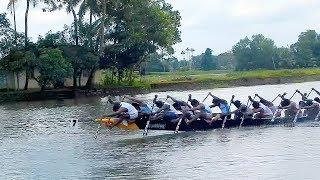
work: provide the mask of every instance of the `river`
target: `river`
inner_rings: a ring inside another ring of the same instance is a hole
[[[106,103],[105,99],[89,98],[74,100],[30,102],[15,103],[0,105],[0,179],[139,179],[203,179],[207,178],[222,179],[318,179],[318,172],[320,165],[320,124],[315,122],[303,123],[291,128],[282,126],[272,127],[260,127],[237,129],[216,130],[205,132],[182,132],[176,135],[171,132],[150,131],[148,137],[142,137],[142,132],[128,132],[115,130],[101,129],[97,139],[93,138],[99,125],[92,120],[109,111],[111,107]],[[229,88],[211,90],[215,95],[229,100],[233,94],[246,103],[248,95],[257,93],[272,100],[277,94],[287,91],[290,97],[295,90],[299,89],[304,92],[309,92],[312,87],[317,88],[320,82],[310,82],[306,83]],[[157,93],[164,99],[166,94],[186,100],[189,93],[202,100],[210,90],[188,92],[167,92]],[[150,101],[155,94],[137,96]],[[72,127],[72,120],[78,121],[75,127]],[[297,101],[301,98],[297,96],[293,98]],[[315,93],[310,96],[315,98]]]

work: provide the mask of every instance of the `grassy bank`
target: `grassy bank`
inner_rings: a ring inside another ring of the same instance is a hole
[[[241,72],[227,71],[191,71],[179,72],[157,73],[152,73],[149,75],[137,78],[130,85],[126,84],[114,84],[98,87],[94,90],[78,90],[77,92],[70,90],[62,89],[50,90],[41,92],[40,90],[30,91],[4,92],[0,92],[0,102],[41,100],[54,99],[67,99],[77,97],[115,95],[149,93],[149,92],[190,90],[211,89],[225,87],[250,86],[254,85],[277,84],[292,83],[312,81],[320,81],[320,69],[295,69],[293,70],[265,70]]]
[[[231,72],[225,71],[206,71],[208,72],[201,71],[181,72],[159,73],[153,73],[145,77],[141,80],[145,83],[148,83],[152,85],[160,84],[164,85],[170,83],[168,84],[175,83],[187,83],[185,82],[191,83],[214,82],[224,82],[226,83],[234,81],[247,81],[259,79],[285,78],[296,78],[316,76],[320,76],[320,69],[297,69],[289,70],[286,69],[282,70],[262,70],[241,72],[235,71]],[[253,83],[254,86],[254,82]]]

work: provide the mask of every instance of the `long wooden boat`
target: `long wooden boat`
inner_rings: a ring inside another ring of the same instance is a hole
[[[214,122],[210,125],[206,122],[202,120],[195,121],[188,125],[183,119],[178,131],[203,131],[217,129],[222,129],[223,120],[219,120]],[[277,118],[272,122],[271,118],[265,119],[258,119],[248,118],[243,121],[242,127],[259,126],[268,126],[286,124],[293,124],[293,118]],[[175,131],[179,120],[171,121],[158,120],[152,121],[149,125],[149,130],[160,130]],[[144,116],[139,118],[136,122],[126,125],[121,124],[117,126],[121,129],[134,130],[145,129],[149,117]],[[240,126],[242,119],[238,118],[239,119],[231,119],[226,121],[224,128],[235,128]],[[114,120],[110,119],[103,119],[98,121],[107,126],[111,126]],[[313,121],[315,118],[301,117],[296,120],[297,123],[308,121]]]

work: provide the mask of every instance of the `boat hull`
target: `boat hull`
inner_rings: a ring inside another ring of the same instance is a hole
[[[210,125],[205,121],[201,120],[195,121],[190,124],[188,124],[183,120],[180,126],[179,131],[203,131],[215,129],[221,129],[222,127],[223,122],[224,121],[220,120],[214,122]],[[243,121],[242,127],[259,126],[268,126],[285,124],[289,124],[291,125],[293,121],[292,118],[280,118],[276,119],[272,122],[271,119],[256,119],[248,118]],[[177,126],[178,120],[174,121],[175,122],[159,120],[151,122],[148,129],[151,130],[162,130],[175,131]],[[225,128],[233,128],[240,127],[241,121],[241,117],[240,119],[228,120],[227,120],[225,124]],[[143,117],[136,121],[137,126],[141,129],[144,129],[148,120],[148,117]],[[306,117],[300,117],[302,118],[298,118],[297,122],[312,121]]]

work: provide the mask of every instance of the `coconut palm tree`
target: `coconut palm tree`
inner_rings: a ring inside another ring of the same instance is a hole
[[[79,9],[79,16],[81,20],[88,11],[89,13],[89,31],[90,31],[89,33],[91,37],[90,38],[89,47],[92,48],[93,48],[93,36],[94,32],[93,21],[93,16],[100,16],[100,8],[101,10],[99,3],[100,5],[99,1],[95,0],[84,0],[81,4],[81,5]]]
[[[18,0],[9,0],[9,2],[7,8],[7,9],[11,11],[11,14],[13,14],[14,24],[15,40],[15,45],[17,41],[17,37],[16,22],[16,12],[15,5],[17,1]]]
[[[78,20],[79,22],[78,16],[74,8],[82,1],[80,0],[63,0],[62,2],[65,7],[66,5],[66,9],[67,13],[72,13],[74,20],[74,35],[73,35],[75,40],[75,44],[78,45],[79,45],[79,38],[78,31],[79,25]]]
[[[33,7],[36,7],[40,2],[44,2],[44,3],[49,6],[45,8],[44,7],[43,11],[49,10],[50,11],[57,9],[56,1],[54,0],[26,0],[26,4],[25,19],[25,48],[27,51],[29,47],[28,46],[29,41],[28,38],[28,19],[30,7],[30,3]],[[26,90],[28,89],[28,85],[30,76],[30,71],[27,67],[26,74],[26,80],[24,89]]]

